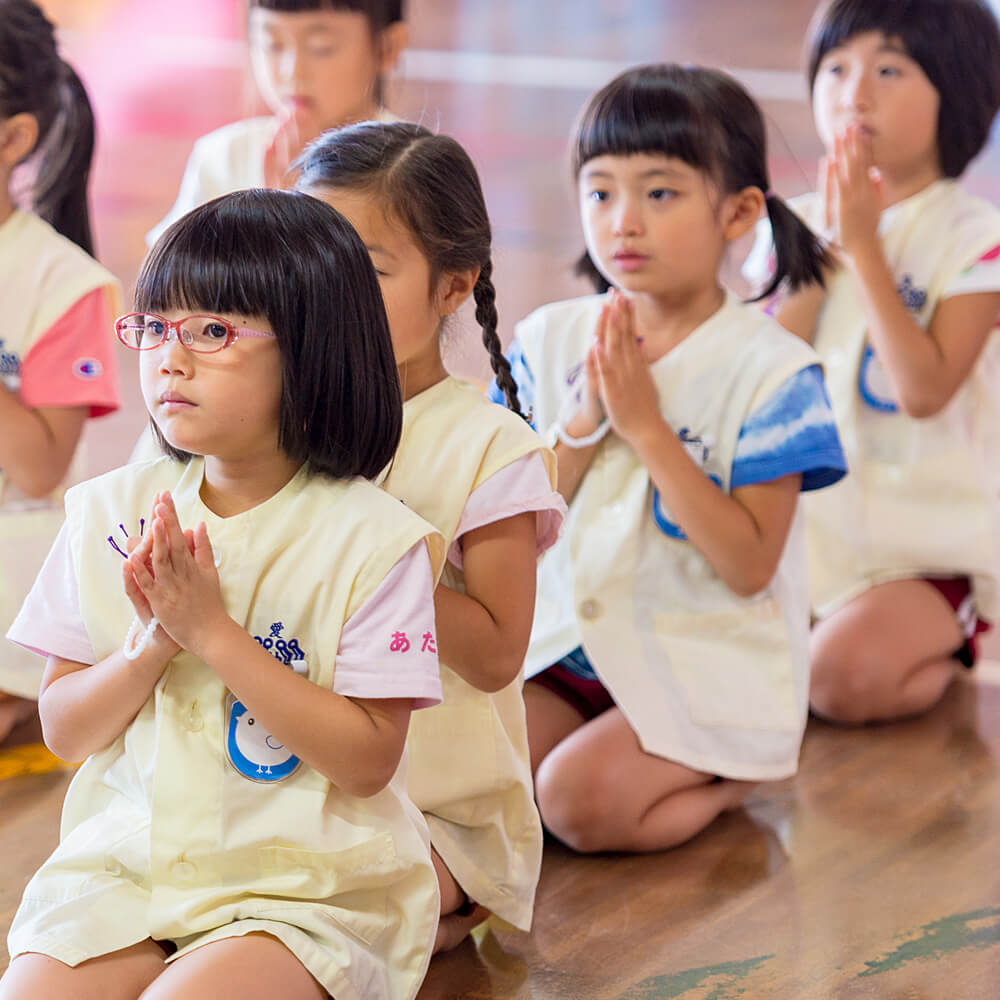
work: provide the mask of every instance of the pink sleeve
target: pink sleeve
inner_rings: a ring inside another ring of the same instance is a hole
[[[80,612],[77,576],[71,555],[65,524],[60,530],[34,584],[6,635],[8,639],[42,656],[51,655],[81,663],[92,664],[94,660],[93,649]]]
[[[360,698],[414,698],[414,709],[439,704],[442,698],[435,634],[434,581],[430,559],[425,543],[421,540],[396,563],[373,594],[346,622],[341,633],[336,662],[333,688],[338,694]]]
[[[89,405],[91,418],[115,411],[120,406],[113,329],[114,320],[107,288],[101,287],[83,296],[36,341],[22,361],[19,395],[24,404],[33,408],[66,407]]]
[[[536,511],[536,550],[540,557],[556,540],[567,509],[563,497],[553,490],[541,453],[534,451],[518,459],[491,476],[472,493],[464,509],[448,553],[448,560],[460,569],[463,564],[461,541],[463,535],[471,530],[529,511]]]

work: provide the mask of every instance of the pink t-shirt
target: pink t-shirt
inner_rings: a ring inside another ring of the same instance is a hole
[[[432,566],[425,542],[419,541],[395,564],[372,595],[344,624],[337,653],[333,690],[340,694],[358,698],[414,698],[414,708],[436,706],[442,699],[436,643]],[[65,526],[60,531],[31,590],[7,634],[8,639],[42,656],[54,656],[91,665],[96,658],[80,613],[77,578]]]
[[[107,288],[97,288],[83,296],[71,307],[34,343],[20,363],[18,396],[25,405],[34,409],[89,405],[91,418],[115,411],[120,405],[113,331],[114,318]]]
[[[471,494],[464,509],[448,552],[448,560],[461,570],[463,563],[462,536],[470,531],[525,512],[536,511],[536,551],[540,557],[556,540],[567,509],[563,497],[552,489],[547,469],[540,453],[536,451],[519,458],[490,477]]]

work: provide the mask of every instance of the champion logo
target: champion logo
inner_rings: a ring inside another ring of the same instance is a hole
[[[97,358],[80,358],[75,361],[73,365],[73,372],[76,377],[87,380],[99,378],[104,372],[103,364]]]

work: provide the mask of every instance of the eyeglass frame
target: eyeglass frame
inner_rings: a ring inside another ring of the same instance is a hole
[[[172,329],[178,343],[190,352],[198,354],[208,354],[217,353],[229,347],[242,337],[275,338],[275,333],[256,330],[248,327],[241,327],[217,316],[209,314],[192,314],[176,321],[171,321],[161,315],[150,312],[132,312],[118,317],[114,324],[117,339],[127,348],[141,352],[155,349],[169,341]],[[212,350],[199,350],[186,343],[182,335],[182,325],[189,320],[199,318],[208,319],[223,325],[227,331],[227,338],[220,346]],[[165,326],[164,333],[156,343],[152,343],[149,347],[138,347],[126,342],[122,333],[126,320],[135,316],[152,317],[163,322]]]

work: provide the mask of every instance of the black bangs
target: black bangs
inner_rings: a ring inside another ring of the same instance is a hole
[[[246,191],[207,203],[175,222],[156,243],[141,267],[134,295],[134,304],[137,311],[160,312],[171,310],[187,310],[271,317],[273,304],[285,298],[279,276],[273,267],[274,249],[261,239],[261,234],[269,230],[274,214],[272,204],[255,196],[256,192]]]
[[[403,0],[249,0],[249,7],[269,10],[281,13],[292,13],[327,9],[351,11],[365,14],[376,28],[381,28],[403,19]]]
[[[693,97],[691,75],[683,68],[670,65],[655,65],[629,71],[612,81],[591,100],[579,123],[573,157],[573,172],[575,177],[589,160],[605,155],[659,154],[678,159],[697,169],[712,171],[719,161],[718,126],[706,117]]]
[[[919,64],[935,86],[940,87],[934,79],[934,67],[937,61],[933,46],[947,45],[949,33],[946,5],[955,0],[921,0],[917,4],[910,0],[881,0],[877,4],[867,0],[834,0],[822,13],[822,17],[814,33],[809,55],[808,74],[809,85],[812,89],[820,63],[827,53],[858,35],[870,32],[879,32],[888,38],[897,37],[902,41],[907,54]]]

